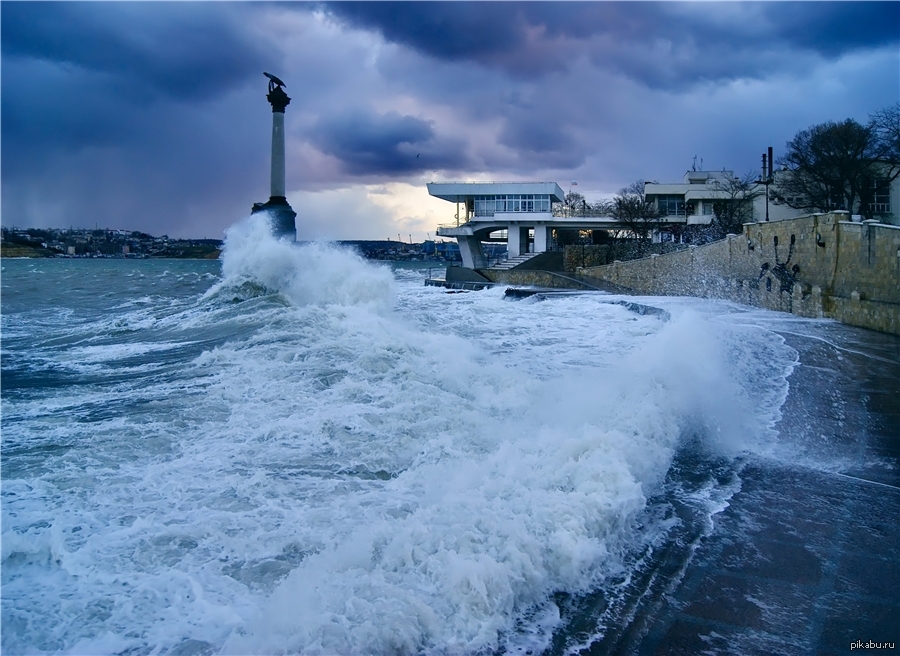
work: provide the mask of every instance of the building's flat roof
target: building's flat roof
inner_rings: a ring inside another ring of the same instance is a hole
[[[645,193],[660,194],[666,194],[671,193],[678,194],[683,193],[687,189],[708,188],[709,185],[717,182],[722,183],[735,177],[732,171],[722,170],[724,171],[689,171],[684,176],[683,181],[679,182],[663,182],[645,181]]]
[[[429,195],[452,202],[461,202],[471,197],[485,195],[531,194],[542,195],[549,195],[552,202],[562,202],[565,196],[560,186],[554,182],[448,182],[436,183],[432,182],[427,184]]]

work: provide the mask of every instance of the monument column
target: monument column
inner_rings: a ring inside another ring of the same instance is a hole
[[[285,144],[284,125],[285,109],[291,100],[280,86],[276,86],[267,96],[273,111],[272,146],[271,155],[271,190],[270,197],[275,198],[285,198]]]
[[[284,83],[272,74],[264,73],[269,80],[267,99],[271,105],[273,114],[270,199],[265,203],[255,203],[251,213],[264,212],[268,213],[271,219],[273,233],[277,238],[289,237],[291,241],[296,240],[295,213],[286,200],[285,165],[285,144],[284,123],[285,109],[291,100],[283,90]]]

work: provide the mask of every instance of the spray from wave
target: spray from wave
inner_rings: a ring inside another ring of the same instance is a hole
[[[384,311],[392,306],[394,295],[394,280],[388,269],[370,265],[353,252],[324,243],[316,242],[300,245],[272,237],[270,220],[261,212],[227,229],[222,259],[223,282],[210,290],[209,295],[243,289],[255,289],[259,293],[281,293],[294,305],[370,305]]]
[[[222,286],[252,281],[287,297],[303,317],[305,306],[325,307],[327,318],[295,327],[304,337],[293,360],[257,349],[252,365],[241,353],[221,354],[257,381],[241,401],[241,427],[252,441],[263,440],[281,453],[280,461],[298,468],[294,504],[278,531],[282,541],[305,554],[225,642],[225,653],[469,653],[496,650],[524,617],[539,617],[551,629],[558,612],[550,600],[556,591],[585,592],[621,570],[646,501],[659,487],[685,434],[700,435],[710,449],[732,454],[765,431],[771,422],[758,420],[753,392],[732,376],[721,341],[704,320],[687,311],[666,322],[651,316],[638,318],[621,307],[595,303],[590,311],[643,325],[644,335],[602,369],[558,367],[539,375],[448,330],[424,330],[390,311],[394,290],[389,273],[346,252],[317,244],[299,247],[271,240],[261,222],[251,220],[228,231]],[[489,293],[471,297],[476,314],[490,317],[501,340],[506,316],[522,309]],[[421,302],[464,302],[433,293]],[[286,386],[293,390],[290,407],[281,403]],[[279,421],[252,428],[264,415]]]
[[[387,269],[367,263],[351,252],[320,244],[293,245],[273,239],[263,218],[256,215],[228,230],[221,279],[194,307],[178,310],[160,335],[210,345],[164,374],[129,377],[130,395],[141,396],[151,420],[53,426],[66,438],[81,437],[88,448],[71,451],[85,495],[43,483],[13,482],[22,508],[57,507],[48,531],[36,522],[46,514],[34,509],[27,539],[40,546],[37,556],[4,535],[3,571],[11,571],[20,552],[49,572],[16,601],[34,620],[15,645],[27,651],[107,652],[393,654],[485,653],[504,648],[513,635],[537,631],[536,650],[544,649],[560,617],[553,594],[587,592],[624,572],[649,498],[659,489],[681,444],[696,435],[713,451],[731,454],[765,439],[783,395],[785,358],[768,334],[717,323],[695,313],[672,311],[669,322],[588,296],[538,304],[504,302],[499,291],[449,296],[429,287],[397,284]],[[77,595],[81,607],[101,609],[58,641],[41,630],[74,622],[69,600]],[[133,456],[134,449],[159,443],[162,451]],[[640,530],[665,532],[665,523]],[[753,358],[768,348],[771,359]]]

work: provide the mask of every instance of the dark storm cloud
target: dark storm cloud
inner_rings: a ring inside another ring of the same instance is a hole
[[[4,175],[26,174],[29,164],[59,154],[89,148],[133,146],[152,150],[167,128],[159,122],[159,107],[172,102],[197,105],[209,102],[244,84],[252,76],[262,77],[264,53],[241,33],[234,8],[214,8],[210,5],[94,3],[16,3],[3,6],[2,23],[2,143],[4,160],[15,162],[15,167],[4,166]]]
[[[431,122],[393,111],[382,114],[355,109],[320,118],[311,132],[311,142],[323,152],[339,159],[347,173],[354,175],[415,173],[435,169],[459,169],[465,164],[464,157],[458,144],[438,138]]]
[[[795,47],[811,50],[833,58],[851,50],[883,46],[900,42],[900,2],[820,2],[814,3],[802,2],[764,3],[764,12],[772,26],[773,34]]]
[[[578,54],[586,53],[595,64],[636,79],[651,87],[680,87],[713,80],[766,76],[777,62],[782,68],[795,50],[825,57],[836,57],[855,49],[872,48],[900,42],[900,2],[693,3],[615,2],[548,3],[544,2],[469,2],[451,3],[341,2],[328,5],[328,11],[339,20],[366,29],[378,30],[385,38],[441,60],[473,62],[503,70],[518,76],[533,77],[569,67]]]
[[[579,144],[570,133],[567,126],[550,120],[536,112],[528,112],[508,116],[504,127],[498,137],[498,142],[510,148],[517,154],[519,165],[525,165],[531,168],[550,168],[569,169],[579,167],[584,161],[585,144]]]
[[[222,214],[229,205],[242,208],[264,196],[265,177],[253,168],[264,164],[266,137],[266,102],[259,97],[259,134],[239,125],[239,117],[222,111],[222,100],[246,90],[249,82],[257,78],[261,97],[266,86],[262,73],[269,61],[268,41],[251,37],[243,19],[258,12],[257,7],[203,3],[14,3],[2,5],[2,110],[3,220],[20,224],[92,225],[101,224],[177,235],[197,231],[212,237],[221,231]],[[247,182],[253,180],[261,191],[256,199],[247,195]],[[223,106],[234,111],[234,98]]]
[[[573,3],[362,3],[352,4],[226,3],[4,2],[0,24],[2,129],[1,133],[3,223],[30,226],[110,226],[176,236],[212,236],[243,216],[253,202],[267,199],[271,117],[262,70],[269,70],[287,81],[292,101],[286,116],[288,192],[319,197],[321,217],[343,207],[342,194],[354,189],[362,217],[371,201],[360,185],[398,181],[420,187],[427,176],[578,179],[586,193],[591,178],[608,193],[641,176],[677,179],[695,152],[719,166],[749,169],[765,145],[781,145],[803,126],[850,116],[864,121],[869,112],[897,100],[898,3],[577,2]]]
[[[159,96],[180,100],[194,101],[215,97],[242,83],[251,75],[259,75],[265,61],[266,40],[249,38],[241,29],[238,14],[247,10],[242,7],[210,7],[202,4],[170,3],[163,10],[155,3],[97,3],[16,2],[3,5],[2,24],[2,52],[4,59],[28,58],[63,64],[113,76],[110,83],[118,94],[140,102]]]

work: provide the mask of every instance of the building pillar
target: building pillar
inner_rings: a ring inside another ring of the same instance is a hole
[[[295,214],[286,199],[285,165],[285,144],[284,121],[285,109],[291,100],[283,90],[284,82],[265,72],[270,81],[266,98],[272,106],[273,118],[271,160],[270,199],[265,203],[254,203],[251,213],[266,212],[271,220],[273,235],[277,238],[288,238],[291,242],[296,240]]]
[[[522,242],[521,237],[521,230],[519,226],[510,225],[507,229],[507,253],[510,258],[519,256],[521,253]]]
[[[536,225],[534,229],[534,253],[541,253],[547,251],[551,242],[551,238],[550,234],[551,228],[545,225]]]
[[[471,269],[482,269],[487,268],[487,262],[482,248],[481,241],[477,236],[458,236],[457,240],[460,248],[460,252],[463,263],[463,267]]]

